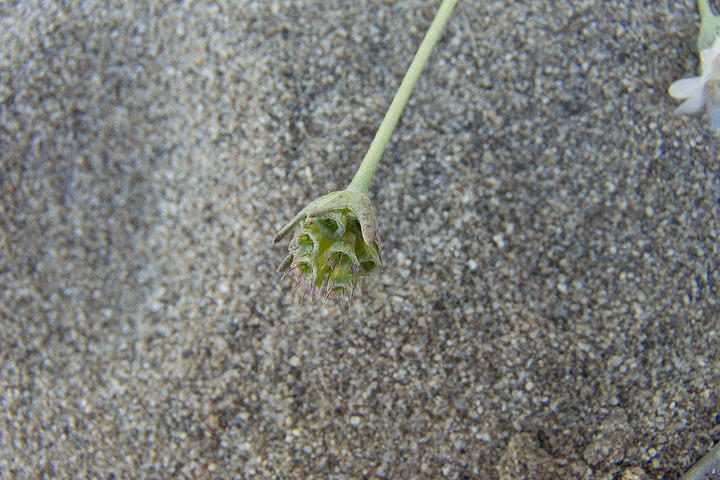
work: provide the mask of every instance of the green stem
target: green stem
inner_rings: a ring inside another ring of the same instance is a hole
[[[708,14],[711,18],[713,15],[712,11],[709,5],[709,0],[698,0],[698,9],[700,14],[701,20],[702,21],[704,21],[708,16]]]
[[[360,166],[348,188],[363,192],[367,192],[383,152],[389,140],[412,91],[433,49],[437,42],[457,0],[443,0],[441,5],[415,56],[412,61],[394,98]]]
[[[708,0],[698,0],[698,8],[701,20],[701,25],[698,37],[697,44],[698,51],[708,48],[713,44],[720,28],[720,18],[713,13]]]

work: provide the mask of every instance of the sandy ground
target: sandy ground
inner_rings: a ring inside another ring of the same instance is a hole
[[[675,479],[720,440],[719,256],[720,138],[710,135],[701,118],[672,115],[677,102],[665,94],[671,81],[696,74],[697,15],[694,1],[551,0],[506,2],[460,1],[403,115],[370,191],[383,239],[384,271],[369,280],[351,308],[285,299],[293,283],[275,272],[287,246],[270,244],[274,233],[307,202],[350,181],[439,2],[328,0],[211,2],[2,2],[0,18],[0,478],[64,478],[244,478]]]

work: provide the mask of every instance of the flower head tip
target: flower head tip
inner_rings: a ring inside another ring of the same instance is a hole
[[[274,238],[273,243],[277,243],[294,230],[288,254],[277,270],[285,274],[292,272],[296,282],[291,294],[301,288],[313,298],[324,292],[325,298],[346,298],[351,301],[358,280],[382,268],[379,233],[374,213],[367,195],[362,192],[348,189],[330,193],[315,200],[298,213]]]

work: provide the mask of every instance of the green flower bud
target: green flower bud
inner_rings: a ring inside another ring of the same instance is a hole
[[[382,268],[379,234],[374,213],[367,194],[349,189],[328,194],[313,201],[306,207],[276,235],[272,243],[277,243],[295,229],[289,248],[289,254],[277,270],[286,274],[292,272],[296,282],[291,294],[300,289],[310,293],[313,299],[323,291],[326,298],[345,298],[351,300],[359,279],[365,277]]]

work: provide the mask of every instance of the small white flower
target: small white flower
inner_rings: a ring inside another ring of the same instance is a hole
[[[717,35],[712,46],[700,52],[701,66],[701,75],[696,77],[682,79],[675,82],[669,87],[669,93],[673,98],[686,100],[675,110],[677,114],[694,113],[700,111],[704,106],[707,120],[711,129],[720,134],[720,35]]]

